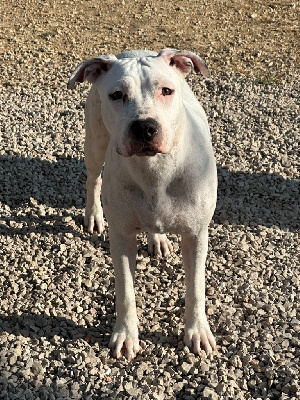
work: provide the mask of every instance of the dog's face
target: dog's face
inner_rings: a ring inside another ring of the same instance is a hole
[[[193,69],[197,72],[201,72],[205,76],[209,76],[207,68],[202,59],[195,54],[187,51],[180,51],[172,49],[164,49],[157,56],[133,57],[118,58],[113,55],[102,56],[84,61],[76,69],[69,80],[68,87],[73,88],[76,82],[82,82],[86,80],[96,85],[100,94],[102,118],[119,154],[126,157],[135,155],[142,156],[152,156],[158,153],[169,153],[179,139],[178,135],[185,118],[181,93],[181,85],[185,75]]]
[[[176,140],[176,134],[180,127],[183,104],[181,98],[181,78],[174,68],[167,65],[162,58],[154,57],[146,57],[138,59],[134,58],[118,60],[105,75],[101,76],[95,83],[100,93],[102,118],[115,144],[116,151],[121,155],[127,157],[135,154],[139,156],[170,152]]]

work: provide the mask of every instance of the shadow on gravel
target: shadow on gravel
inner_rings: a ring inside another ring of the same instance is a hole
[[[42,232],[46,229],[51,230],[47,224],[52,221],[53,230],[59,230],[66,225],[62,220],[66,215],[73,216],[64,210],[74,207],[83,209],[85,201],[85,187],[86,173],[84,162],[77,159],[59,159],[53,162],[36,158],[26,158],[10,156],[0,156],[0,181],[1,187],[0,200],[4,205],[0,221],[0,233],[12,235],[17,233],[22,234],[30,233],[32,230]],[[277,174],[255,174],[240,172],[232,172],[219,166],[218,171],[219,182],[218,201],[214,219],[215,223],[222,223],[226,220],[231,224],[237,224],[254,226],[261,225],[268,227],[275,225],[282,229],[293,231],[299,228],[299,182],[294,179],[285,179]],[[48,208],[55,209],[50,216]],[[75,218],[75,223],[80,224],[79,220]],[[73,231],[70,227],[65,231]]]
[[[69,208],[75,206],[84,206],[86,173],[84,162],[77,159],[67,158],[61,158],[56,161],[50,161],[37,158],[31,158],[8,156],[1,155],[0,158],[0,177],[1,189],[0,200],[5,204],[12,208],[21,207],[30,203],[33,198],[38,204],[53,208]]]
[[[300,182],[295,179],[286,179],[278,174],[264,174],[237,172],[232,172],[218,166],[218,198],[217,205],[214,217],[214,221],[221,224],[226,220],[231,224],[237,224],[251,226],[264,225],[262,226],[270,227],[274,225],[284,230],[295,231],[300,228]]]
[[[81,325],[77,325],[73,320],[62,317],[52,317],[45,314],[41,315],[30,313],[24,313],[19,315],[15,314],[10,315],[0,314],[0,333],[4,331],[10,334],[36,339],[44,338],[51,341],[54,344],[60,345],[61,340],[73,340],[82,339],[88,342],[88,343],[97,341],[102,346],[106,348],[108,347],[109,340],[112,329],[108,322],[101,321],[101,325],[94,327],[85,327]]]
[[[0,399],[31,399],[35,398],[44,399],[63,399],[70,398],[70,385],[67,385],[64,380],[60,381],[59,377],[64,377],[68,368],[75,371],[69,381],[73,383],[77,381],[77,371],[80,371],[74,358],[69,360],[70,353],[67,349],[68,344],[73,343],[74,349],[78,350],[78,355],[82,355],[82,341],[77,347],[74,342],[81,339],[86,342],[85,348],[88,349],[88,344],[99,343],[100,349],[107,349],[111,332],[111,327],[106,324],[100,326],[87,328],[77,324],[73,321],[66,318],[26,313],[20,315],[14,314],[7,316],[0,313],[0,336],[3,331],[17,336],[21,336],[43,341],[41,345],[47,347],[43,339],[48,340],[53,346],[46,359],[54,364],[56,378],[51,383],[43,384],[42,380],[38,380],[37,375],[43,376],[45,368],[39,367],[38,372],[34,373],[31,365],[29,374],[28,366],[30,357],[21,368],[18,362],[13,366],[15,370],[12,376],[12,364],[3,367],[3,362],[0,372]],[[19,381],[16,383],[13,379],[14,376],[18,376]],[[34,359],[43,365],[43,359]],[[85,350],[86,357],[90,357],[88,350]],[[14,349],[10,349],[12,350],[6,354],[13,354]],[[99,356],[99,362],[101,362],[101,356]],[[75,398],[79,398],[78,392]],[[76,352],[71,354],[76,356]]]

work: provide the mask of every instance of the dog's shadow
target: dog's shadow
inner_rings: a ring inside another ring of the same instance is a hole
[[[4,331],[10,334],[40,340],[38,339],[44,338],[50,341],[56,337],[58,341],[64,342],[69,340],[74,341],[80,339],[87,341],[88,343],[97,341],[100,345],[106,348],[108,347],[109,339],[111,332],[111,327],[106,320],[106,316],[101,316],[101,320],[106,321],[103,323],[97,323],[97,325],[89,327],[77,324],[72,320],[68,318],[56,316],[56,317],[43,314],[38,314],[29,312],[25,312],[20,314],[12,314],[10,315],[0,314],[0,332]]]
[[[10,235],[25,234],[33,230],[37,232],[49,231],[49,220],[53,231],[72,231],[72,227],[66,225],[63,219],[71,214],[69,209],[83,209],[85,202],[85,189],[86,171],[83,161],[72,158],[61,158],[54,162],[35,158],[16,157],[0,155],[0,182],[1,186],[0,199],[1,214],[0,219],[0,234]],[[253,226],[262,225],[268,227],[275,225],[282,229],[293,231],[299,229],[299,182],[295,179],[286,179],[278,174],[273,174],[233,172],[218,166],[218,201],[214,217],[214,221],[221,224],[226,220],[230,224]],[[75,216],[74,222],[78,225],[82,222],[79,217]],[[38,212],[45,206],[45,212]],[[47,208],[53,209],[50,214]]]
[[[214,217],[214,221],[221,224],[226,220],[231,224],[235,224],[249,226],[257,226],[259,225],[267,227],[276,226],[284,230],[295,231],[300,228],[299,213],[300,207],[299,182],[295,179],[286,179],[278,174],[233,172],[218,166],[218,199]]]
[[[52,339],[55,336],[65,339],[75,339],[84,338],[93,332],[94,328],[89,329],[83,326],[78,325],[70,319],[62,317],[52,317],[45,314],[41,315],[28,312],[29,313],[14,314],[8,316],[0,313],[1,329],[11,334],[30,338],[39,339],[44,337],[48,340]]]

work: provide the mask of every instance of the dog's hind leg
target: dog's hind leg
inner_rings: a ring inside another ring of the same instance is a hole
[[[150,255],[155,256],[164,257],[168,255],[173,249],[171,244],[169,240],[165,234],[158,234],[148,233],[147,237],[148,243],[148,251]]]

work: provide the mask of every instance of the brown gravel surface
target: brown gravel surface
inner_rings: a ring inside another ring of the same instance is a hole
[[[10,82],[14,83],[25,80],[34,81],[36,77],[32,73],[32,63],[40,63],[43,59],[50,58],[57,65],[64,65],[93,56],[109,52],[114,53],[129,49],[145,48],[157,51],[165,47],[188,49],[202,55],[206,60],[211,69],[238,72],[247,76],[254,76],[258,79],[277,79],[296,70],[296,60],[299,53],[299,3],[285,0],[265,2],[261,0],[245,1],[216,0],[203,2],[198,0],[182,1],[111,1],[80,1],[76,0],[54,1],[43,1],[25,0],[11,1],[3,0],[0,5],[1,24],[0,29],[0,53],[9,67],[6,74],[1,74],[1,80],[4,84]]]
[[[297,39],[299,4],[295,1],[136,1],[2,1],[0,5],[0,262],[0,399],[140,399],[300,399],[300,317],[299,226],[299,46]],[[109,230],[105,236],[88,235],[81,224],[85,201],[84,132],[84,104],[90,85],[79,85],[75,91],[67,91],[66,85],[69,75],[77,63],[87,57],[129,49],[144,48],[157,51],[165,47],[192,50],[204,58],[212,72],[210,80],[191,74],[188,81],[207,112],[218,166],[219,185],[218,204],[210,229],[209,251],[207,263],[207,312],[219,349],[211,356],[194,357],[183,344],[184,278],[179,238],[170,234],[174,249],[172,256],[160,261],[148,257],[144,235],[139,236],[136,281],[136,294],[140,325],[141,352],[132,362],[112,359],[107,348],[115,319],[113,267],[109,251]]]

